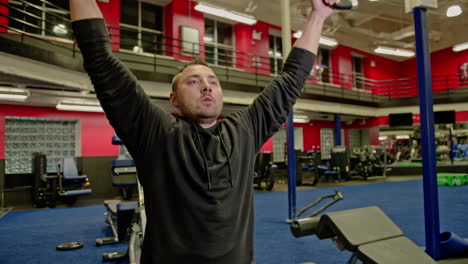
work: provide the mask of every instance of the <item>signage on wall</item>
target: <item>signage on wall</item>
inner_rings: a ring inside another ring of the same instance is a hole
[[[262,32],[258,32],[254,29],[252,33],[252,38],[255,40],[261,40]]]

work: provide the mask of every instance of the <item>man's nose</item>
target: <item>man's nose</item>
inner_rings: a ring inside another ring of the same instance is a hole
[[[201,92],[204,93],[210,93],[212,92],[212,88],[210,86],[208,81],[207,80],[203,80],[202,83],[202,87]]]

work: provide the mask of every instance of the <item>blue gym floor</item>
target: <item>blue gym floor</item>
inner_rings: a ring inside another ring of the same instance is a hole
[[[127,248],[124,244],[110,245],[95,247],[95,238],[110,236],[110,231],[104,221],[105,209],[103,205],[81,207],[48,209],[10,212],[0,219],[0,263],[7,264],[28,263],[70,264],[102,263],[101,254],[105,252],[123,251]],[[319,240],[315,237],[293,238],[285,221],[288,217],[287,192],[255,193],[255,255],[257,264],[294,264],[306,262],[314,262],[318,264],[331,264],[344,263],[350,256],[350,252],[340,252],[330,240]],[[339,187],[335,188],[343,194],[344,198],[328,209],[327,212],[370,206],[379,206],[403,231],[408,237],[421,247],[425,246],[423,197],[422,190],[422,180],[401,181]],[[439,186],[440,230],[453,232],[464,238],[468,238],[468,228],[466,217],[468,213],[468,185],[452,187]],[[297,210],[314,201],[320,196],[334,193],[335,187],[297,191]],[[56,251],[56,245],[72,241],[84,242],[85,247],[72,251]],[[113,263],[128,263],[127,260]],[[327,202],[323,201],[316,209]]]

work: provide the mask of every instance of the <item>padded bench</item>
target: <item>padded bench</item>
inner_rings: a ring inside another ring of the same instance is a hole
[[[104,204],[107,209],[107,216],[106,220],[112,230],[114,236],[110,237],[100,238],[96,239],[96,245],[98,246],[120,242],[126,237],[128,229],[132,222],[134,215],[135,211],[138,207],[138,202],[122,202],[119,200],[105,200]]]
[[[305,218],[293,221],[291,225],[291,230],[294,236],[298,237],[315,234],[320,239],[334,239],[336,244],[341,248],[354,253],[356,258],[367,264],[390,264],[413,263],[436,264],[436,262],[411,240],[405,237],[401,229],[378,207],[373,206],[371,207],[361,208],[329,213],[325,214],[320,217]]]

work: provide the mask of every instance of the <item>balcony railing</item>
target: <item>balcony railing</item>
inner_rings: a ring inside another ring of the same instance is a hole
[[[126,60],[130,63],[150,66],[156,69],[162,59],[180,61],[188,61],[200,56],[217,69],[217,74],[223,75],[223,80],[241,80],[253,85],[262,86],[269,81],[275,74],[271,73],[273,57],[266,57],[255,54],[238,51],[228,47],[219,47],[215,49],[208,44],[203,45],[165,36],[162,32],[125,25],[119,27],[108,25],[108,30],[114,51],[128,52],[154,58],[150,60],[138,59]],[[384,100],[391,100],[399,98],[409,98],[418,96],[417,77],[381,80],[370,79],[362,76],[358,73],[348,74],[339,73],[327,68],[316,66],[307,80],[305,93],[338,98],[365,100],[378,103]],[[8,33],[34,38],[67,47],[74,53],[77,51],[75,45],[63,45],[63,43],[73,43],[68,11],[52,5],[52,9],[40,7],[24,1],[15,1],[11,0],[10,4],[0,3],[0,7],[5,7],[13,10],[10,15],[0,14],[0,21],[11,21],[8,25],[0,23],[0,28],[6,29]],[[445,97],[468,96],[468,75],[460,73],[449,75],[432,75],[434,98]],[[46,0],[40,0],[41,2],[51,5]],[[17,17],[10,16],[13,12]],[[176,72],[176,66],[171,71]],[[18,7],[21,2],[22,8]]]

